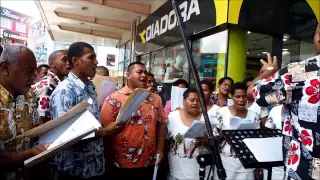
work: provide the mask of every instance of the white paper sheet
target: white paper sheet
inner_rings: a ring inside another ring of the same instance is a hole
[[[136,90],[132,93],[131,94],[125,103],[121,108],[118,115],[117,120],[118,123],[126,123],[128,119],[132,116],[134,112],[136,112],[139,107],[150,94],[150,92],[145,90],[139,89],[137,90]]]
[[[239,130],[242,129],[258,129],[260,126],[260,122],[255,122],[255,123],[249,120],[240,118],[239,117],[231,116],[230,119],[230,129],[236,130],[239,129]]]
[[[247,138],[243,140],[243,141],[259,162],[266,162],[283,161],[282,148],[282,137],[272,137],[270,138]]]
[[[184,135],[184,138],[194,138],[192,139],[199,137],[204,137],[205,135],[206,130],[206,126],[205,121],[195,120],[194,119],[191,125]],[[211,124],[212,129],[214,129],[217,125],[218,124]]]
[[[78,136],[93,127],[97,129],[101,127],[101,125],[95,117],[87,110],[88,111],[86,111],[75,116],[70,120],[64,123],[44,134],[39,137],[39,144],[49,143],[53,143],[47,148],[50,149],[57,146]],[[88,139],[86,138],[94,137],[94,134],[90,134],[90,135],[82,139]]]
[[[230,106],[234,104],[233,100],[231,99],[227,99],[227,106]]]
[[[113,92],[116,90],[117,84],[116,82],[104,81],[103,80],[101,87],[99,101],[99,106],[101,106],[106,98]]]
[[[181,88],[174,86],[172,86],[171,93],[171,111],[175,111],[178,107],[182,109],[183,109],[183,93],[188,89],[186,88]]]

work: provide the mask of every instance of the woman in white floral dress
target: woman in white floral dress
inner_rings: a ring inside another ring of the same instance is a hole
[[[246,90],[246,85],[242,83],[235,83],[231,90],[232,97],[234,104],[230,106],[220,108],[217,116],[219,123],[216,129],[217,133],[223,130],[228,130],[232,129],[230,125],[230,118],[239,118],[245,121],[250,121],[253,123],[259,121],[255,113],[251,111],[246,108],[247,97]],[[254,180],[254,169],[245,169],[230,146],[225,140],[220,143],[221,152],[220,154],[223,165],[226,171],[227,176],[227,180]],[[216,172],[213,179],[218,179]]]
[[[169,167],[168,180],[199,180],[199,166],[196,159],[200,152],[206,153],[206,149],[203,145],[201,139],[182,138],[191,125],[194,120],[200,120],[201,115],[200,106],[200,100],[196,90],[194,89],[187,89],[183,95],[184,101],[184,109],[174,111],[169,114],[167,125],[167,135],[169,143],[169,147],[168,156]],[[208,167],[207,174],[209,170]]]

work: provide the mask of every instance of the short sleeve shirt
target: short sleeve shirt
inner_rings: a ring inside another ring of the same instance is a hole
[[[33,143],[30,139],[22,136],[22,132],[23,133],[35,127],[40,124],[39,118],[36,107],[36,100],[33,92],[31,91],[24,95],[21,95],[14,99],[12,95],[2,86],[0,84],[0,152],[21,152],[32,147]],[[7,174],[6,180],[17,180],[22,179],[22,172],[16,171]]]
[[[102,137],[97,139],[93,138],[87,140],[83,140],[72,146],[59,152],[55,157],[53,162],[56,170],[57,169],[58,173],[71,175],[72,176],[82,178],[88,178],[101,175],[104,173],[104,150]],[[93,114],[96,119],[100,121],[99,110],[97,99],[97,95],[93,83],[89,81],[86,84],[79,79],[76,75],[70,72],[67,79],[66,79],[58,85],[52,94],[50,103],[52,119],[59,117],[73,107],[80,103],[84,100],[92,99],[93,104],[89,105],[88,110]]]
[[[61,81],[60,80],[53,72],[49,71],[47,75],[44,77],[38,82],[32,86],[32,88],[36,96],[37,102],[37,109],[40,117],[45,117],[49,118],[51,117],[50,112],[50,97],[52,93],[57,86]]]
[[[144,101],[128,120],[125,129],[119,134],[114,137],[113,141],[112,148],[115,153],[114,157],[112,159],[116,167],[125,168],[136,168],[149,167],[155,164],[154,157],[157,143],[156,134],[157,124],[166,124],[167,118],[162,106],[161,99],[158,95],[151,93]],[[128,98],[132,91],[127,85],[125,87],[111,94],[105,101],[101,110],[101,120],[103,125],[107,125],[111,122],[115,122],[120,109]]]
[[[320,96],[320,78],[319,74],[320,60],[320,56],[316,56],[309,59],[302,61],[288,64],[288,66],[282,69],[273,75],[265,79],[258,81],[253,89],[253,94],[256,99],[256,102],[261,106],[265,106],[279,104],[283,104],[285,105],[282,129],[282,132],[284,136],[283,141],[284,162],[286,170],[285,179],[292,179],[296,180],[303,179],[312,179],[312,172],[315,168],[312,163],[316,158],[320,158]]]

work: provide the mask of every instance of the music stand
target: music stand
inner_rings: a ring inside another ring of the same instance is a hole
[[[247,130],[222,130],[222,134],[226,141],[228,142],[232,149],[236,154],[245,169],[254,168],[263,168],[268,170],[268,180],[271,180],[272,176],[272,167],[283,166],[283,161],[267,162],[260,162],[255,158],[253,154],[246,145],[243,141],[243,139],[248,138],[259,138],[278,137],[282,137],[281,130],[271,129],[264,130],[256,129],[249,129]]]

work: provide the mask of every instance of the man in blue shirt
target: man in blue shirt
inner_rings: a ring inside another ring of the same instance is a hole
[[[93,114],[96,119],[100,122],[99,108],[97,102],[97,96],[94,85],[88,78],[95,76],[97,65],[96,55],[92,46],[84,42],[76,42],[69,47],[68,54],[68,60],[71,67],[71,71],[66,79],[58,85],[51,96],[51,115],[53,119],[59,117],[70,109],[84,100],[92,99],[93,103],[89,105],[88,110]],[[125,125],[114,123],[99,130],[95,135],[97,137],[86,140],[83,140],[76,144],[58,153],[55,157],[53,163],[53,170],[58,180],[67,180],[83,179],[98,180],[103,179],[104,170],[104,154],[103,141],[101,137],[110,135],[114,135],[122,131]]]

